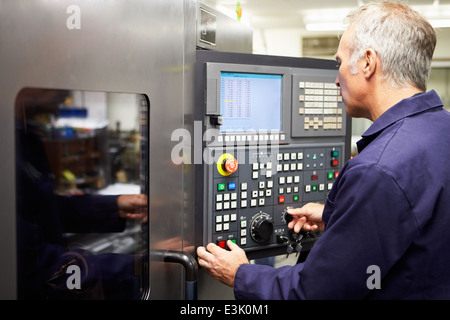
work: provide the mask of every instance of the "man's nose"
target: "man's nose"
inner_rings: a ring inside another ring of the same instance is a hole
[[[335,80],[335,85],[340,88],[339,77],[339,76],[338,74]]]

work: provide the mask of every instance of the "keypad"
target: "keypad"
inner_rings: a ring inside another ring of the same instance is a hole
[[[292,206],[299,207],[305,203],[311,201],[323,202],[326,197],[339,173],[342,148],[318,147],[293,150],[285,149],[272,154],[246,154],[250,161],[244,162],[240,160],[238,172],[226,177],[216,175],[213,191],[213,197],[214,208],[212,213],[213,231],[213,239],[216,243],[230,239],[234,239],[241,246],[255,245],[250,235],[249,226],[253,216],[259,212],[264,212],[273,217],[276,214],[280,215],[280,206]]]
[[[343,123],[343,107],[338,103],[342,102],[342,98],[339,93],[339,90],[334,83],[312,82],[299,81],[299,85],[300,93],[298,99],[299,103],[298,114],[304,116],[304,130],[317,130],[322,127],[325,130],[341,130]]]

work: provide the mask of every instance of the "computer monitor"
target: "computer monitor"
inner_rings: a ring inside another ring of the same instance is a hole
[[[220,129],[220,133],[260,132],[264,131],[269,132],[280,132],[281,128],[282,96],[282,75],[278,74],[256,73],[230,72],[220,72],[220,113],[223,118],[223,123]]]
[[[216,127],[219,132],[218,143],[231,141],[254,143],[286,143],[288,139],[286,132],[290,131],[291,93],[290,69],[284,67],[257,65],[225,63],[207,63],[206,94],[206,115],[210,117],[222,117],[222,123]]]

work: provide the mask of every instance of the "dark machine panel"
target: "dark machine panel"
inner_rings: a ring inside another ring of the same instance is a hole
[[[335,82],[337,71],[334,63],[327,60],[276,57],[229,53],[197,52],[197,109],[196,120],[204,122],[203,163],[196,166],[196,189],[197,231],[198,246],[213,242],[225,249],[227,240],[232,240],[245,250],[250,258],[257,258],[280,254],[309,250],[320,234],[301,233],[295,234],[286,227],[291,218],[286,212],[287,208],[300,207],[309,202],[324,202],[349,154],[349,131],[350,121],[345,114],[345,108]]]
[[[339,171],[342,162],[343,144],[331,146],[300,146],[280,148],[277,153],[266,153],[250,149],[244,150],[251,162],[239,164],[237,171],[229,176],[222,176],[215,166],[209,166],[208,176],[213,177],[208,182],[208,190],[211,185],[211,195],[207,197],[207,202],[209,225],[206,229],[208,242],[214,242],[224,247],[226,240],[230,239],[247,250],[258,249],[262,246],[277,245],[283,242],[287,233],[285,208],[290,207],[298,207],[303,203],[312,201],[323,203]]]

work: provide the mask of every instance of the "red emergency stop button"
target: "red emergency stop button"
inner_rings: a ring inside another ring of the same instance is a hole
[[[226,153],[220,156],[217,161],[217,169],[219,173],[223,176],[228,176],[237,171],[238,167],[238,161],[232,154]]]
[[[222,240],[218,241],[218,246],[221,248],[225,249],[226,245],[226,241],[225,240]]]
[[[332,160],[331,162],[331,166],[334,166],[332,167],[337,166],[339,165],[339,161],[337,160]]]
[[[238,163],[237,159],[233,158],[230,158],[226,160],[224,164],[225,170],[230,173],[233,173],[237,171],[238,167]]]

